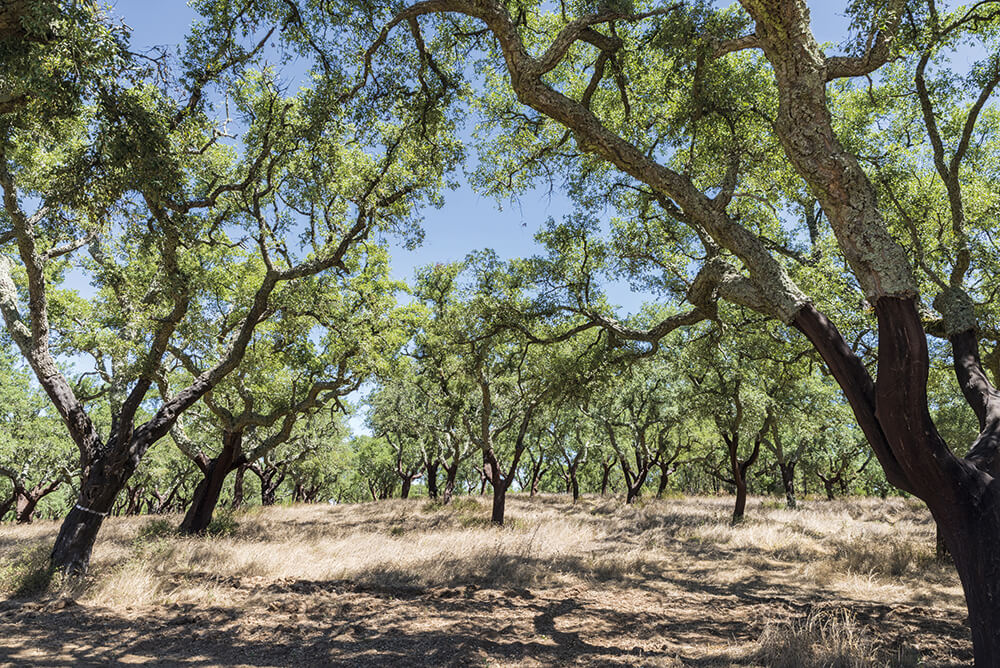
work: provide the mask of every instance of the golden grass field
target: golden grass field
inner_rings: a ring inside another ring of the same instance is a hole
[[[602,497],[585,497],[574,507],[565,496],[510,497],[507,527],[488,526],[489,498],[463,497],[443,508],[422,498],[353,505],[300,505],[253,509],[221,523],[223,534],[183,539],[167,531],[180,517],[111,518],[104,525],[86,581],[46,585],[39,571],[58,526],[54,521],[0,529],[0,665],[60,666],[117,663],[176,665],[315,666],[321,665],[590,666],[944,666],[970,663],[971,649],[962,594],[953,567],[933,560],[934,528],[927,511],[918,502],[896,498],[803,502],[798,510],[785,510],[775,499],[751,498],[745,523],[730,526],[731,499],[704,497],[649,501],[633,507]]]

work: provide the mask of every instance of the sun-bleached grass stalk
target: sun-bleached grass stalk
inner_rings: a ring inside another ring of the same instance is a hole
[[[757,642],[752,655],[753,660],[773,668],[870,668],[876,664],[876,646],[850,612],[845,610],[813,611],[805,619],[772,623],[767,625]]]

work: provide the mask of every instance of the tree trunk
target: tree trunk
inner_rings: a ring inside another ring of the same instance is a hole
[[[227,476],[234,468],[234,462],[241,452],[242,432],[223,432],[223,448],[218,456],[210,461],[203,470],[204,476],[195,490],[192,502],[179,528],[180,533],[190,535],[199,534],[205,531],[211,521]]]
[[[828,501],[835,501],[835,484],[836,480],[834,479],[821,478],[825,489],[826,496]]]
[[[976,666],[997,666],[1000,662],[1000,606],[1000,578],[995,577],[1000,570],[1000,552],[995,548],[1000,542],[1000,501],[992,490],[979,488],[983,495],[978,503],[970,501],[960,504],[947,503],[947,510],[931,508],[962,582],[969,614],[968,623],[972,629],[973,648]]]
[[[577,476],[577,470],[575,466],[570,469],[569,473],[573,502],[574,504],[578,502],[580,494],[579,483]]]
[[[541,477],[544,473],[545,469],[538,467],[532,467],[532,475],[530,483],[530,497],[535,497],[538,493],[538,489]]]
[[[630,470],[625,467],[623,459],[623,463],[622,467],[625,478],[627,492],[626,499],[626,504],[630,504],[640,497],[641,490],[648,476],[649,468],[644,468],[636,473],[633,478],[630,474]]]
[[[640,495],[641,487],[636,487],[628,486],[626,500],[626,504],[632,504]]]
[[[660,477],[656,494],[656,499],[662,499],[669,481],[669,475],[662,471]]]
[[[111,510],[117,497],[134,471],[136,460],[118,451],[113,443],[109,443],[84,469],[77,503],[69,512],[60,527],[50,559],[52,567],[68,575],[81,575],[86,573],[95,540],[104,519]]]
[[[63,522],[51,555],[51,563],[54,568],[67,574],[80,575],[86,573],[94,543],[107,511],[84,510],[78,503],[70,511]]]
[[[445,466],[446,476],[446,481],[442,497],[442,504],[447,505],[451,500],[453,496],[456,484],[457,475],[459,467],[457,463],[450,467]]]
[[[413,479],[408,476],[403,476],[402,479],[401,493],[400,498],[402,499],[406,499],[408,498]]]
[[[247,467],[246,464],[241,464],[236,469],[234,480],[232,506],[233,509],[237,509],[241,508],[244,502],[244,480],[245,472]]]
[[[266,480],[262,480],[261,489],[261,500],[262,506],[273,506],[276,502],[276,494],[278,485],[273,484],[273,477],[269,475]]]
[[[126,511],[126,515],[133,516],[141,514],[142,506],[142,499],[145,492],[145,488],[141,486],[137,486],[129,493],[129,503]]]
[[[609,466],[602,463],[602,475],[600,491],[600,496],[605,496],[607,492],[608,485],[611,471],[613,465]]]
[[[505,504],[505,498],[507,489],[506,485],[499,481],[493,485],[493,496],[491,522],[495,525],[501,526],[504,524]]]
[[[19,524],[26,524],[32,521],[35,509],[40,498],[27,494],[18,494],[16,505],[16,522]]]
[[[736,491],[736,498],[732,521],[735,524],[743,520],[745,512],[747,497],[747,488],[745,480],[741,475],[737,478]]]
[[[946,543],[940,527],[936,527],[935,556],[936,560],[945,562],[950,559],[950,555],[948,551]]]
[[[744,518],[747,496],[747,479],[750,468],[756,461],[759,455],[763,431],[754,442],[754,447],[749,457],[741,462],[739,458],[739,446],[740,436],[738,432],[731,437],[723,433],[723,438],[728,447],[732,476],[732,482],[736,489],[736,498],[732,520],[734,524],[740,522]]]
[[[437,480],[439,463],[426,463],[426,471],[427,489],[429,498],[436,500],[438,499],[439,495]]]
[[[796,501],[794,483],[795,469],[796,465],[795,462],[790,462],[786,463],[779,463],[779,467],[781,476],[781,480],[786,499],[786,506],[791,509],[796,508]]]

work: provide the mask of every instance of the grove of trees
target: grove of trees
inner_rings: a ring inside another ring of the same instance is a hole
[[[0,311],[6,324],[0,357],[0,519],[61,518],[51,566],[70,575],[85,573],[101,524],[109,514],[183,512],[182,532],[209,531],[216,506],[295,501],[357,501],[425,493],[445,505],[461,492],[492,492],[492,523],[503,524],[508,491],[619,494],[627,502],[668,493],[735,493],[733,521],[742,520],[748,492],[781,494],[791,508],[803,494],[911,494],[926,503],[964,586],[977,666],[1000,662],[1000,390],[996,228],[1000,158],[1000,4],[986,0],[962,7],[933,0],[860,0],[844,5],[850,27],[838,46],[818,43],[805,0],[533,2],[529,0],[418,0],[387,3],[196,0],[199,17],[176,54],[133,51],[129,30],[91,0],[43,0],[0,5]],[[538,254],[510,260],[484,249],[424,267],[406,285],[391,278],[389,244],[419,244],[421,218],[434,216],[463,171],[479,193],[504,201],[545,185],[570,202],[560,217],[538,222]],[[647,297],[643,309],[627,315],[613,303],[623,283]]]

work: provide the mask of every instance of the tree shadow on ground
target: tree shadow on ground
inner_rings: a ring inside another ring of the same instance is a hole
[[[260,589],[234,579],[232,587],[246,589],[248,597],[241,606],[202,608],[186,605],[153,608],[133,615],[57,601],[2,604],[0,615],[0,665],[71,666],[147,661],[193,665],[465,666],[526,661],[543,665],[628,665],[693,666],[754,665],[752,653],[733,651],[705,652],[697,648],[751,646],[769,619],[804,618],[814,607],[848,606],[864,626],[878,628],[881,638],[893,634],[955,640],[969,636],[957,620],[929,609],[908,609],[846,600],[833,602],[788,595],[776,597],[773,584],[755,576],[732,586],[710,584],[696,573],[688,577],[671,576],[665,582],[678,590],[674,599],[656,605],[622,606],[614,595],[604,596],[585,586],[567,589],[483,588],[471,583],[451,588],[393,584],[389,573],[378,582],[285,580]],[[946,648],[961,661],[969,660],[967,639]]]

